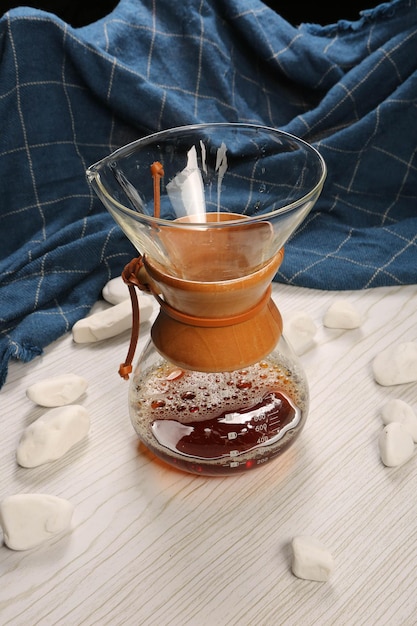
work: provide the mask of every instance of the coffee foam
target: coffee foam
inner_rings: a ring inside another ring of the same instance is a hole
[[[283,359],[269,358],[248,368],[237,371],[216,373],[206,373],[195,371],[183,371],[164,360],[146,372],[136,373],[130,389],[130,403],[132,424],[145,445],[167,454],[167,450],[156,441],[152,433],[152,423],[156,420],[176,420],[185,425],[209,419],[247,407],[256,406],[269,391],[279,391],[288,398],[300,411],[301,415],[306,414],[308,401],[308,390],[304,379],[295,366]],[[256,452],[257,457],[270,453],[269,446]],[[290,430],[285,436],[285,442],[295,434]],[[254,454],[242,454],[242,459],[249,458]],[[284,445],[282,440],[276,443],[276,448]],[[180,457],[177,453],[170,451],[172,455]]]

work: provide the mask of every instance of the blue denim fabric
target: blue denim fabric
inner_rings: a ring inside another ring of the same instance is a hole
[[[275,280],[310,288],[338,290],[417,283],[417,4],[408,0],[396,0],[362,12],[360,20],[324,26],[304,23],[296,28],[259,0],[185,0],[181,3],[158,0],[121,0],[113,12],[96,22],[76,29],[50,13],[23,7],[9,11],[0,20],[0,387],[5,381],[10,357],[29,361],[88,312],[108,280],[117,275],[136,252],[90,188],[84,173],[87,167],[121,145],[155,131],[184,124],[221,121],[258,123],[280,128],[301,137],[317,147],[327,162],[328,175],[323,192],[312,212],[286,245],[285,260]]]

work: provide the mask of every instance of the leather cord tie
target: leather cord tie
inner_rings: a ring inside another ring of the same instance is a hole
[[[130,343],[125,362],[121,364],[118,371],[120,376],[127,381],[132,370],[132,363],[136,349],[139,335],[140,319],[140,310],[137,295],[135,288],[137,288],[148,293],[153,293],[149,285],[141,282],[138,277],[140,271],[143,267],[143,260],[141,255],[131,260],[125,267],[122,273],[122,279],[128,287],[132,308],[132,325]]]

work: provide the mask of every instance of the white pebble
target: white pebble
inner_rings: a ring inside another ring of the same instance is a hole
[[[322,582],[327,581],[334,568],[334,560],[332,554],[317,538],[310,536],[301,535],[294,538],[292,542],[293,559],[292,560],[292,568],[293,574],[299,578]]]
[[[414,441],[408,430],[404,426],[398,422],[392,422],[385,426],[379,437],[379,449],[382,462],[388,467],[392,467],[401,465],[408,461],[413,456],[414,450]]]
[[[390,347],[380,352],[375,358],[372,364],[373,374],[377,383],[384,386],[403,384],[417,381],[417,342],[403,342]]]
[[[301,355],[314,346],[314,337],[317,331],[317,328],[310,316],[303,312],[295,312],[285,320],[284,331],[285,336],[291,345],[296,355]]]
[[[87,343],[99,341],[116,336],[132,327],[132,310],[130,298],[126,300],[97,313],[88,316],[76,322],[72,329],[73,340],[77,343]],[[150,303],[140,304],[140,322],[144,321],[149,318],[154,308]]]
[[[111,304],[116,305],[120,303],[125,301],[126,299],[130,299],[128,287],[120,275],[112,279],[106,283],[102,290],[102,295],[105,300]]]
[[[40,406],[49,407],[56,407],[69,404],[78,400],[87,389],[88,385],[87,380],[82,377],[75,374],[65,374],[45,379],[31,385],[27,390],[26,394],[29,399]]]
[[[74,507],[68,500],[45,494],[17,494],[6,497],[0,504],[0,524],[2,528],[4,541],[7,546],[14,550],[26,550],[36,547],[50,538],[68,529],[71,523]]]
[[[412,437],[414,442],[417,443],[417,416],[412,407],[401,399],[391,399],[382,407],[381,412],[382,421],[386,425],[392,422],[399,422],[406,428]]]
[[[323,321],[324,325],[329,328],[342,329],[351,329],[358,328],[362,322],[360,315],[350,302],[346,300],[335,300],[330,306],[325,313]]]
[[[84,438],[88,434],[90,427],[90,419],[87,410],[80,405],[73,405],[51,409],[24,430],[18,445],[16,456],[18,464],[24,467],[35,467],[59,459],[72,447]]]

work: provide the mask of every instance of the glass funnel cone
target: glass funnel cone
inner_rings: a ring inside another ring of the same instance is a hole
[[[326,176],[325,164],[319,153],[304,141],[278,130],[247,124],[203,124],[167,130],[141,139],[118,150],[87,170],[87,176],[97,194],[136,248],[156,266],[168,274],[187,280],[219,281],[237,278],[257,270],[272,259],[311,209],[319,196]],[[158,180],[159,206],[155,208],[155,180],[150,169],[153,163],[161,163],[163,174]]]

